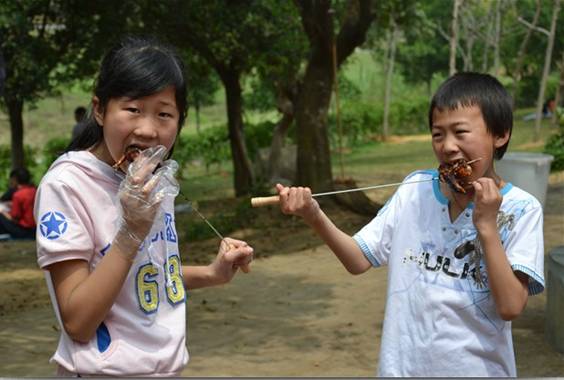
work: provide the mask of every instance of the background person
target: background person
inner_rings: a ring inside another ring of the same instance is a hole
[[[5,210],[0,213],[0,235],[9,234],[11,238],[18,239],[33,239],[35,236],[35,231],[36,225],[33,214],[36,190],[35,186],[31,183],[31,177],[29,171],[24,168],[12,170],[10,174],[10,186],[13,190],[11,198],[11,203],[9,207],[9,211]]]

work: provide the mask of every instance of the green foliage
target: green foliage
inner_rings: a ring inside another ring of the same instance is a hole
[[[557,113],[558,118],[559,122],[559,131],[548,139],[545,145],[544,152],[555,157],[551,164],[551,172],[557,171],[564,170],[564,108],[558,108]]]
[[[383,105],[379,103],[346,102],[341,109],[341,121],[342,131],[344,138],[344,144],[350,147],[354,147],[365,142],[370,139],[382,134],[383,112]],[[427,133],[427,114],[429,103],[428,99],[424,96],[414,96],[393,101],[390,108],[390,124],[394,133],[399,135],[423,133]],[[338,133],[335,114],[329,114],[330,136],[330,140],[333,146],[336,146],[338,139]]]
[[[37,184],[43,175],[44,173],[41,166],[38,163],[38,151],[27,144],[24,148],[24,165],[31,173],[33,182]],[[9,175],[11,168],[11,148],[7,145],[0,145],[0,193],[2,193],[8,188]]]

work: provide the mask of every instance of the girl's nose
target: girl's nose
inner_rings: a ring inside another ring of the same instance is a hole
[[[155,122],[149,117],[145,117],[137,120],[137,124],[133,132],[136,137],[147,139],[153,139],[157,137],[157,126]]]

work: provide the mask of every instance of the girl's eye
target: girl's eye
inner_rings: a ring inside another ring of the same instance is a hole
[[[139,109],[134,107],[126,107],[128,108],[124,108],[128,111],[134,113],[139,113]]]

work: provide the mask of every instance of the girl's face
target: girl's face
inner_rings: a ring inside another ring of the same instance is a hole
[[[93,98],[94,115],[98,124],[103,128],[104,140],[91,151],[95,156],[110,165],[114,165],[123,155],[128,147],[136,147],[141,150],[158,145],[164,145],[169,151],[172,147],[178,131],[179,113],[176,103],[175,90],[172,85],[158,92],[142,98],[132,99],[124,97],[110,99],[105,109],[103,109],[97,97]]]
[[[453,110],[447,109],[440,112],[437,108],[433,112],[433,121],[431,130],[432,136],[432,146],[439,163],[448,163],[462,158],[467,160],[482,159],[470,165],[473,170],[468,182],[474,181],[482,177],[496,178],[493,165],[494,150],[505,144],[509,138],[509,132],[502,136],[494,136],[488,131],[479,106],[463,107],[461,106]]]

